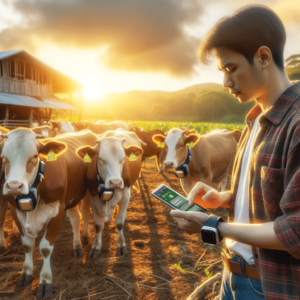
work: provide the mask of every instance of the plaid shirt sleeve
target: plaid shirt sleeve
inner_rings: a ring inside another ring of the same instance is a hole
[[[287,161],[284,182],[284,192],[279,204],[282,211],[283,215],[275,219],[274,227],[275,233],[278,239],[290,254],[296,259],[300,259],[300,122],[296,127],[293,135],[290,148],[291,150],[287,157]]]

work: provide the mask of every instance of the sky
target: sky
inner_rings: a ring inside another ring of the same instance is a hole
[[[255,2],[247,0],[187,0],[181,1],[173,0],[17,0],[0,0],[0,51],[21,49],[26,51],[56,69],[87,86],[84,96],[92,98],[100,97],[103,93],[112,92],[120,93],[132,90],[158,90],[173,91],[199,83],[211,82],[222,83],[222,75],[218,70],[215,62],[204,66],[198,59],[197,52],[202,39],[220,18],[231,15],[234,11],[245,5],[254,4],[266,5],[275,11],[283,21],[287,34],[287,40],[284,57],[300,53],[300,0],[268,0]]]

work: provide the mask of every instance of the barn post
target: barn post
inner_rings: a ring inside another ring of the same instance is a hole
[[[32,128],[32,124],[33,112],[32,107],[30,107],[29,122],[29,128]]]
[[[50,121],[52,118],[52,109],[49,109],[49,117],[48,121]]]
[[[5,114],[4,127],[6,127],[6,121],[10,120],[9,119],[9,105],[6,105],[6,110]]]

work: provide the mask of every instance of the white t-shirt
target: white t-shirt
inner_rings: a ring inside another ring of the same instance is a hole
[[[253,147],[255,141],[258,134],[260,128],[258,120],[260,116],[258,116],[255,121],[247,144],[243,156],[241,171],[240,179],[236,198],[234,214],[234,223],[240,223],[249,224],[249,201],[248,197],[249,187],[249,174],[250,160]],[[249,245],[234,241],[230,239],[226,239],[226,244],[230,251],[241,256],[250,264],[254,264],[253,254],[252,251],[252,247]]]

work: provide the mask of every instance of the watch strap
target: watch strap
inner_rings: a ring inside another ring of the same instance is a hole
[[[219,241],[220,243],[223,239],[223,237],[221,237],[219,229],[217,227],[218,222],[224,222],[224,220],[222,216],[210,215],[207,220],[206,222],[203,226],[215,228],[217,230],[219,237]]]

